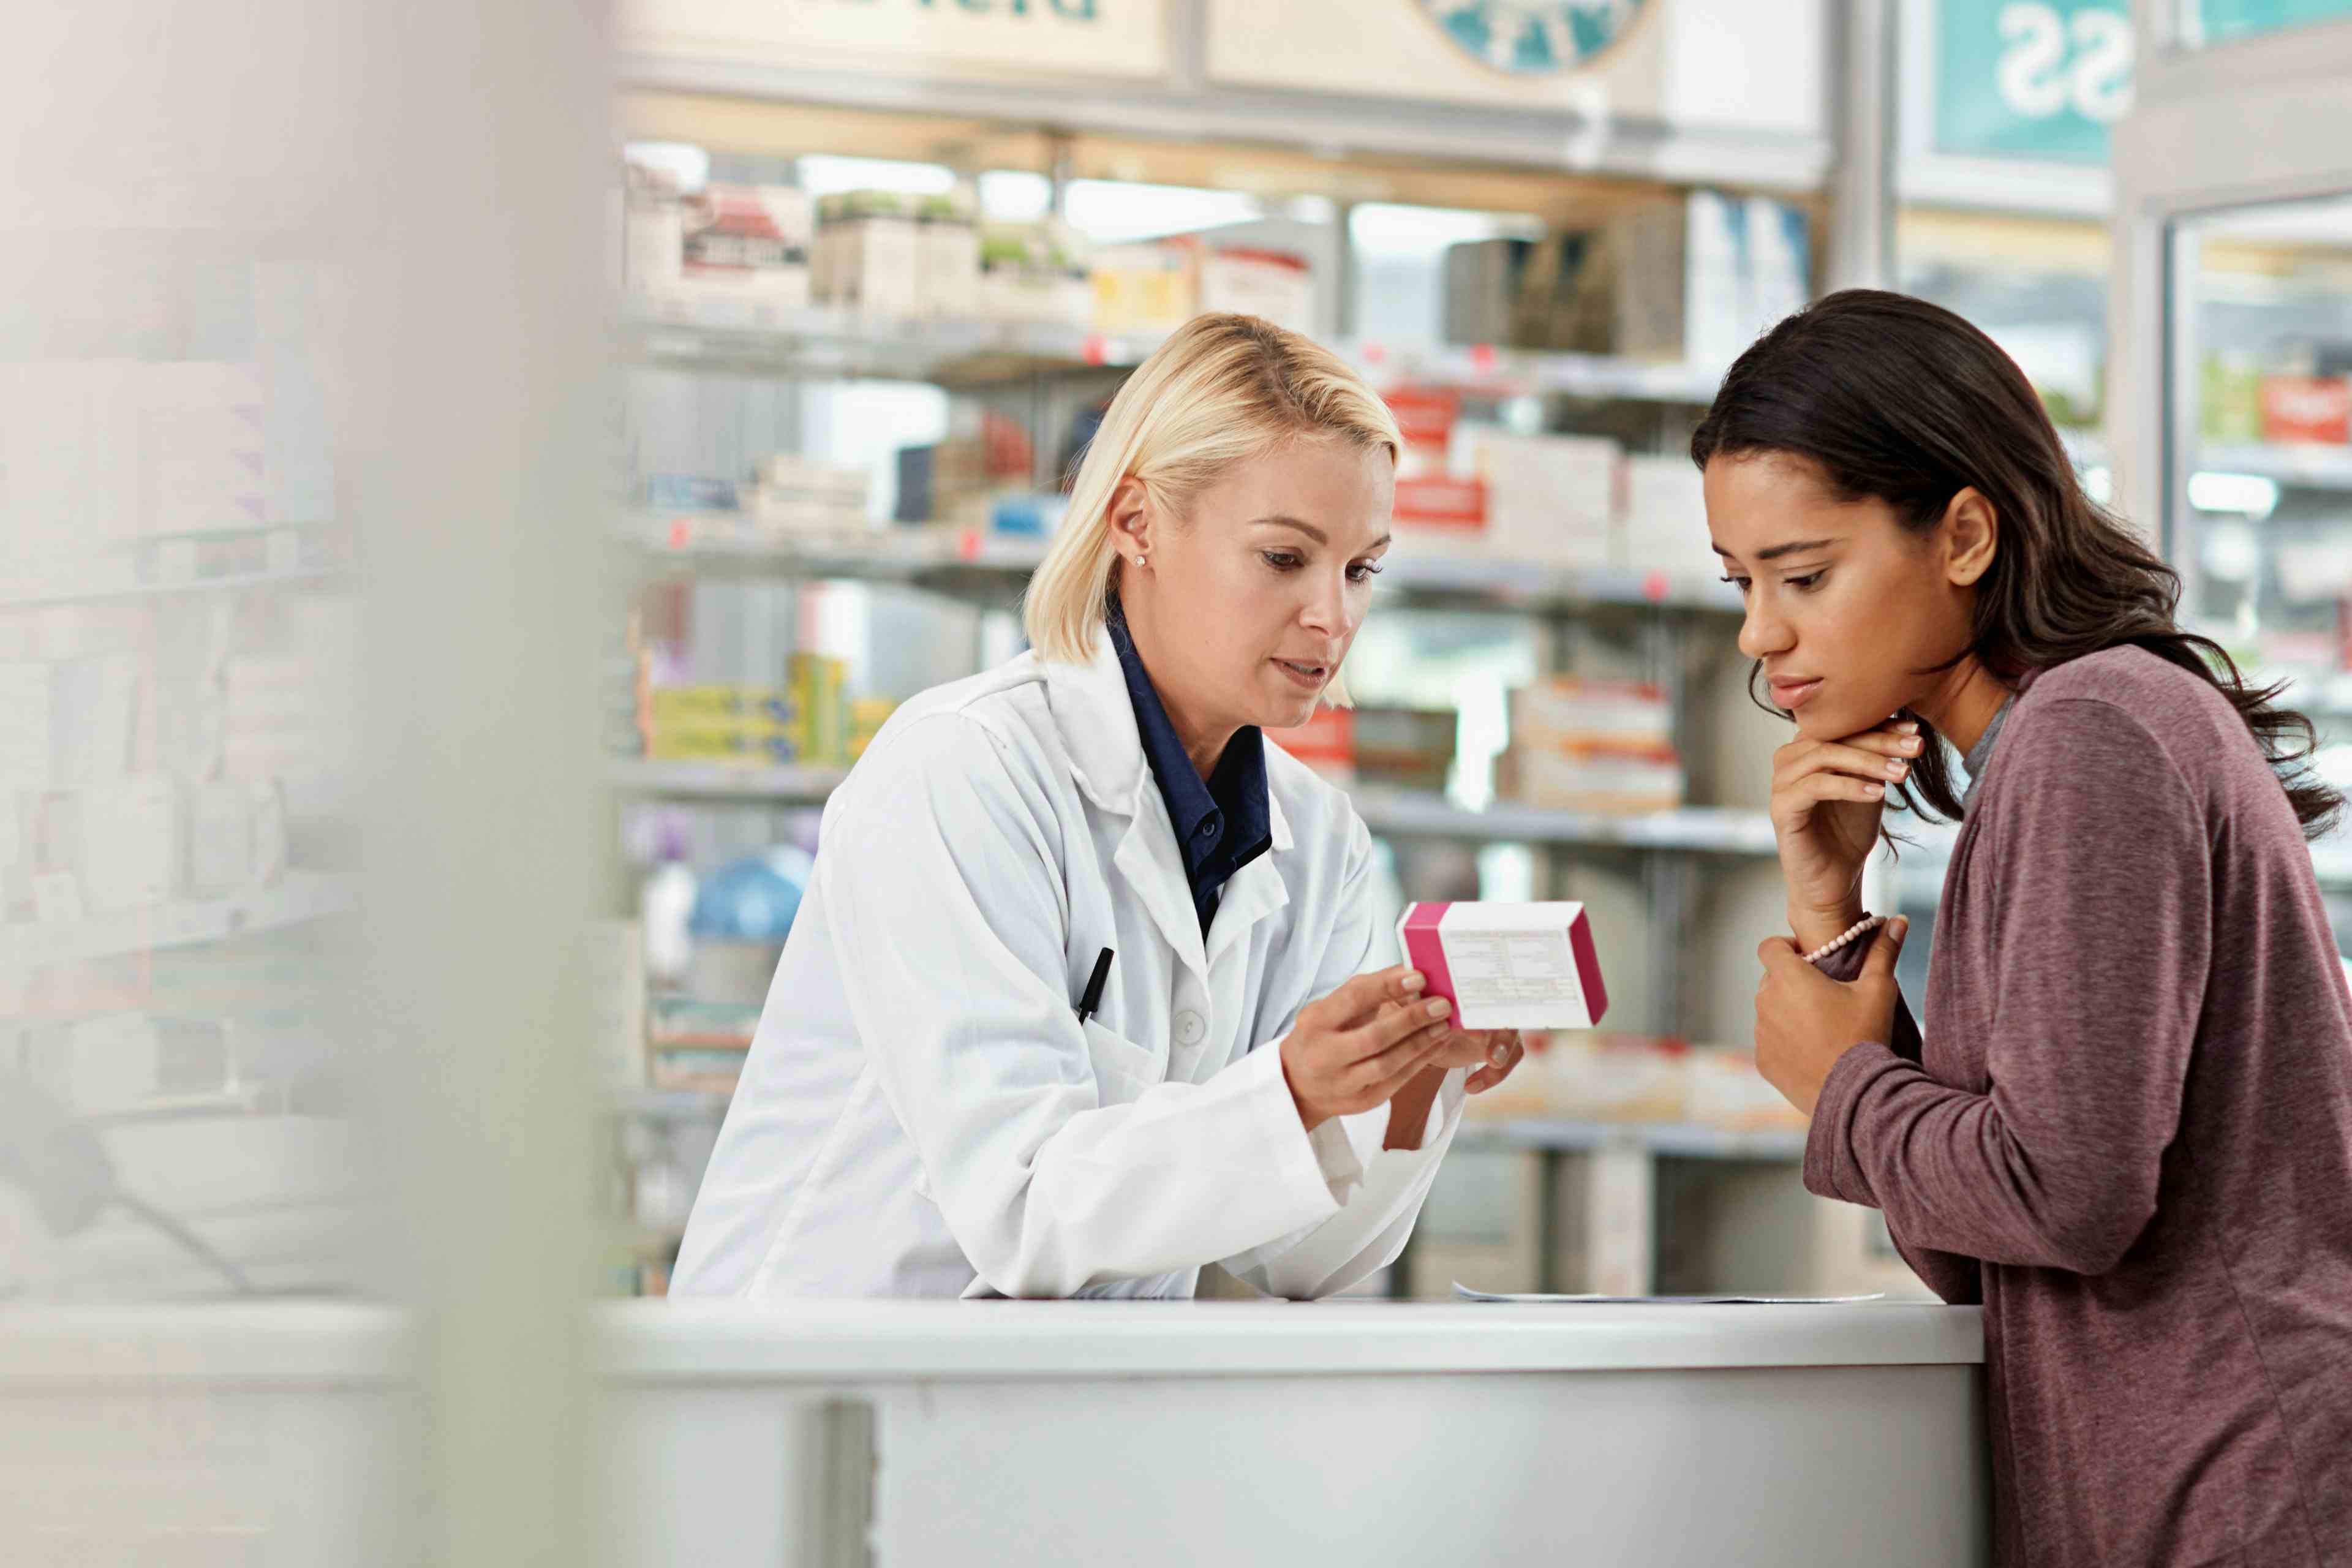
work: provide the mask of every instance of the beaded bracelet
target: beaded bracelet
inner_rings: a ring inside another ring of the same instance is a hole
[[[1806,962],[1818,966],[1821,962],[1862,938],[1874,932],[1888,923],[1886,917],[1871,915],[1859,921],[1833,940],[1804,956]]]

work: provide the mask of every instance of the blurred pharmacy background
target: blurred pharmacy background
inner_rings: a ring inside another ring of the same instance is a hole
[[[1060,485],[1124,374],[1193,311],[1248,310],[1331,342],[1388,395],[1409,436],[1394,554],[1349,671],[1360,704],[1278,740],[1350,792],[1381,848],[1385,900],[1573,898],[1591,903],[1614,1005],[1604,1033],[1551,1038],[1465,1128],[1404,1258],[1368,1290],[1917,1292],[1873,1215],[1803,1194],[1801,1121],[1754,1077],[1747,1050],[1756,942],[1782,923],[1765,785],[1784,726],[1751,704],[1685,444],[1727,363],[1761,327],[1832,287],[1890,285],[1951,305],[1992,331],[2040,387],[2092,490],[2125,509],[2181,568],[2189,618],[2321,719],[2321,771],[2352,784],[2352,14],[2344,0],[1045,0],[1004,5],[640,0],[606,24],[572,6],[259,5],[32,5],[0,62],[0,1524],[12,1563],[582,1560],[591,1382],[578,1303],[660,1291],[818,842],[823,803],[898,700],[1019,652],[1018,595],[1061,517]],[[1950,828],[1915,824],[1869,895],[1916,921],[1906,976],[1920,995]],[[2321,844],[2321,882],[2352,942],[2352,852]]]

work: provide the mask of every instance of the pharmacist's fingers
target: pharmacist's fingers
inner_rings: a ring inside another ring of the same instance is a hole
[[[1465,1093],[1478,1095],[1503,1082],[1525,1058],[1526,1048],[1513,1031],[1509,1044],[1499,1047],[1500,1058],[1471,1074],[1465,1081]]]
[[[1444,997],[1433,997],[1381,1008],[1368,1022],[1339,1036],[1344,1059],[1359,1062],[1377,1058],[1426,1028],[1444,1029],[1453,1005]]]
[[[1410,963],[1393,963],[1386,969],[1377,969],[1367,975],[1357,975],[1324,999],[1331,1009],[1330,1030],[1361,1030],[1385,1006],[1404,1006],[1428,989],[1430,980]]]
[[[1445,1047],[1447,1032],[1442,1025],[1427,1032],[1427,1038],[1418,1037],[1390,1055],[1391,1066],[1371,1086],[1370,1095],[1372,1104],[1385,1103],[1423,1072],[1436,1065]]]
[[[1426,988],[1426,978],[1409,964],[1402,964],[1351,978],[1312,1006],[1317,1026],[1335,1033],[1358,1029],[1375,1017],[1383,1005],[1408,1005]]]
[[[1412,1020],[1420,1025],[1381,1051],[1356,1061],[1347,1068],[1345,1078],[1352,1089],[1366,1089],[1403,1073],[1405,1077],[1431,1064],[1444,1052],[1453,1031],[1447,1021],[1422,1019]]]
[[[1516,1037],[1514,1031],[1476,1030],[1465,1031],[1456,1029],[1451,1033],[1438,1059],[1440,1064],[1448,1068],[1479,1068],[1496,1065],[1509,1042]]]

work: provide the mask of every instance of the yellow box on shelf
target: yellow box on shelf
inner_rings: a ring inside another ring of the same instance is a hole
[[[779,725],[791,723],[798,715],[789,694],[782,689],[753,685],[700,685],[652,688],[648,694],[648,710],[655,725],[713,723],[757,720]]]

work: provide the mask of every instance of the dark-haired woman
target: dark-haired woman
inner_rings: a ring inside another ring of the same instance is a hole
[[[1804,1178],[1815,1193],[1878,1207],[1912,1267],[1946,1300],[1985,1306],[1999,1558],[2005,1565],[2352,1564],[2352,1005],[2305,845],[2343,803],[2300,770],[2311,727],[2243,684],[2221,649],[2179,628],[2175,574],[2085,497],[2028,381],[1987,337],[1950,312],[1895,294],[1852,291],[1786,320],[1741,357],[1695,441],[1715,547],[1747,600],[1741,642],[1799,734],[1778,756],[1771,796],[1794,937],[1766,942],[1756,1026],[1759,1067],[1811,1120]],[[1893,978],[1904,922],[1877,927],[1856,894],[1888,792],[1963,824],[1941,900],[1922,1041]],[[1967,757],[1960,795],[1943,745]]]

